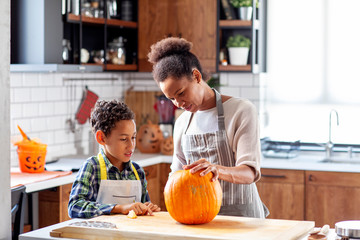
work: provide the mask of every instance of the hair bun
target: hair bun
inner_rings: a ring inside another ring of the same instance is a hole
[[[154,64],[158,62],[165,57],[176,54],[181,54],[187,52],[189,52],[192,46],[192,43],[182,38],[173,37],[169,37],[162,40],[156,43],[151,46],[151,50],[148,55],[148,61]]]

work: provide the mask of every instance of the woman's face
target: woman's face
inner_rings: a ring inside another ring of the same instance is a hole
[[[159,83],[160,88],[167,98],[171,100],[174,105],[187,111],[194,112],[201,110],[201,106],[203,102],[203,97],[204,91],[201,82],[201,77],[199,80],[194,74],[191,79],[184,77],[180,79],[176,79],[172,77],[170,77]]]

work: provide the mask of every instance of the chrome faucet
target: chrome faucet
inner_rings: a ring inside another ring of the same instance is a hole
[[[332,127],[331,129],[332,119],[332,113],[336,113],[337,125],[339,125],[339,121],[338,112],[336,110],[332,109],[330,112],[329,119],[329,137],[328,141],[325,145],[326,157],[327,159],[331,158],[331,157],[333,153],[333,147],[334,145],[331,140],[331,133]]]

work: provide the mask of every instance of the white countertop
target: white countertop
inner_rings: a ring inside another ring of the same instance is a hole
[[[340,163],[324,163],[320,161],[324,158],[322,154],[317,155],[312,153],[307,154],[302,154],[298,157],[289,159],[273,158],[262,158],[261,163],[261,168],[278,169],[300,170],[321,171],[346,172],[351,172],[360,173],[360,164]],[[77,171],[69,175],[26,185],[26,192],[30,193],[71,183],[74,181],[77,174]],[[139,152],[135,152],[132,158],[133,161],[137,163],[142,167],[145,167],[162,163],[172,163],[172,156],[169,156],[156,153],[157,154],[144,154]]]
[[[360,163],[335,163],[321,162],[324,158],[324,153],[317,154],[309,152],[311,153],[302,153],[297,157],[288,159],[276,158],[267,158],[263,157],[261,161],[261,168],[281,169],[298,170],[320,171],[343,172],[352,172],[356,173],[360,172]]]
[[[26,192],[29,193],[40,191],[42,190],[60,186],[63,185],[70,184],[68,183],[73,183],[77,175],[77,172],[75,172],[70,175],[60,177],[51,179],[45,181],[37,182],[29,184],[26,184]],[[161,163],[171,163],[172,161],[172,156],[168,156],[159,154],[144,154],[137,152],[135,152],[131,160],[137,163],[142,167],[145,167],[158,164]]]

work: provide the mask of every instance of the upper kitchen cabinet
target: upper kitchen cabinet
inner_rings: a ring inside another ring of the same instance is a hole
[[[252,0],[252,9],[242,10],[233,7],[229,0],[218,0],[218,14],[219,18],[218,25],[217,66],[217,70],[221,72],[248,72],[257,73],[266,71],[266,48],[265,50],[266,42],[266,20],[265,22],[266,14],[266,0]],[[250,40],[250,48],[247,57],[244,62],[234,64],[235,61],[232,62],[227,46],[227,42],[230,36],[242,35]],[[242,14],[239,13],[243,10]]]
[[[63,53],[63,60],[67,63],[72,63],[86,65],[97,65],[102,66],[104,70],[113,71],[129,71],[137,69],[137,2],[129,0],[93,0],[89,1],[79,0],[72,0],[67,1],[63,0],[63,20],[64,24]],[[69,57],[64,59],[64,55]]]
[[[132,71],[137,70],[137,1],[129,0],[36,0],[29,1],[25,0],[11,0],[11,7],[11,61],[12,65],[25,64],[41,64],[46,65],[53,64],[61,66],[67,71],[69,66],[77,66],[81,69],[90,68],[111,71]]]
[[[217,36],[216,32],[217,12],[217,0],[200,0],[196,1],[188,0],[139,0],[138,23],[138,32],[139,36],[138,41],[138,51],[139,71],[144,72],[150,72],[152,69],[151,65],[147,60],[147,55],[150,50],[150,46],[160,40],[166,37],[182,37],[193,43],[192,51],[199,59],[204,69],[209,72],[216,72],[216,42]]]

